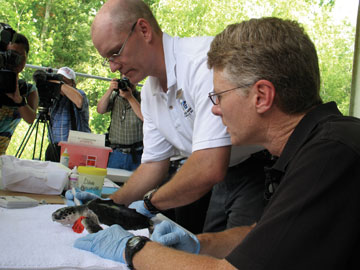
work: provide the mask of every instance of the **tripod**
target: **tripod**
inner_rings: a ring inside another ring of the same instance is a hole
[[[36,129],[34,145],[33,150],[33,154],[32,159],[35,160],[41,160],[42,151],[43,147],[45,131],[45,127],[47,128],[48,136],[49,134],[50,144],[52,148],[53,152],[54,153],[59,154],[53,143],[53,136],[52,131],[50,125],[50,117],[48,113],[48,108],[44,107],[39,107],[38,112],[36,119],[36,120],[28,129],[17,151],[15,157],[20,158],[25,148],[25,147],[33,132],[35,128]],[[40,123],[43,123],[43,126],[40,146],[40,150],[38,158],[35,158],[36,147],[39,128]]]

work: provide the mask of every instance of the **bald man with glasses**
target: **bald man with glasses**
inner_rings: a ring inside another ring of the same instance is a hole
[[[133,85],[128,89],[118,89],[118,84],[117,79],[113,79],[108,89],[97,105],[97,112],[101,114],[111,112],[111,122],[108,131],[108,142],[113,151],[110,153],[107,167],[112,168],[124,169],[131,171],[135,170],[140,165],[143,148],[143,133],[142,129],[143,125],[143,117],[141,113],[140,102],[141,101],[140,94]],[[118,52],[108,58],[104,58],[102,65],[108,67],[110,66],[110,62],[116,62],[116,58],[119,57],[124,49],[127,42],[134,30],[137,22],[135,22],[126,38],[122,44]]]
[[[144,147],[141,164],[122,188],[110,196],[115,202],[125,204],[150,217],[163,210],[175,208],[181,213],[181,207],[193,203],[190,211],[187,207],[185,217],[181,215],[176,221],[195,233],[206,231],[219,231],[236,226],[252,224],[258,220],[263,211],[264,173],[263,169],[268,157],[259,146],[232,147],[230,137],[220,119],[211,114],[212,105],[208,98],[208,92],[213,89],[213,73],[207,66],[207,54],[213,37],[200,37],[186,38],[172,37],[162,31],[148,6],[142,0],[110,0],[105,3],[96,16],[92,26],[92,40],[100,55],[105,58],[104,63],[109,65],[112,72],[118,71],[135,84],[147,78],[141,92],[141,109],[144,120]],[[171,156],[180,155],[188,157],[187,161],[167,183],[158,188],[167,174]],[[211,194],[210,205],[207,198]],[[203,227],[205,214],[206,219]]]

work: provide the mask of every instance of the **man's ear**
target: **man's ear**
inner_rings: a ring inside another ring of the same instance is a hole
[[[255,83],[254,88],[256,101],[255,99],[255,106],[258,113],[264,113],[268,111],[272,106],[274,102],[275,96],[275,88],[273,84],[269,81],[265,80],[260,80]]]
[[[149,22],[143,18],[139,18],[137,23],[139,28],[140,28],[140,32],[142,37],[143,37],[146,42],[150,42],[152,39],[152,28]]]

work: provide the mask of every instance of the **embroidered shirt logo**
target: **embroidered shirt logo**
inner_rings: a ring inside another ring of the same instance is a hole
[[[188,117],[189,116],[193,113],[193,109],[189,106],[188,105],[186,101],[187,100],[182,100],[181,98],[180,103],[180,104],[182,108],[184,113],[184,117]]]
[[[176,92],[176,99],[179,100],[180,105],[183,110],[184,116],[185,118],[188,117],[193,113],[193,109],[187,104],[186,100],[183,99],[183,90],[181,89]]]

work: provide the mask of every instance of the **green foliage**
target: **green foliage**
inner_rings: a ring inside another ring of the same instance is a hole
[[[322,77],[321,94],[324,101],[335,100],[343,113],[348,114],[355,30],[349,23],[345,22],[339,25],[332,20],[332,10],[337,0],[300,0],[296,1],[280,0],[249,0],[245,1],[235,0],[144,0],[151,8],[164,32],[174,36],[190,36],[215,35],[223,30],[229,24],[254,17],[271,16],[297,20],[301,23],[317,47]],[[28,64],[58,68],[62,66],[69,66],[77,72],[106,77],[119,76],[101,65],[101,58],[92,44],[90,33],[91,24],[96,12],[102,5],[104,1],[86,0],[65,0],[61,1],[51,0],[0,0],[0,21],[10,24],[14,29],[26,35],[29,39],[31,47]],[[93,133],[104,133],[108,129],[110,114],[101,115],[96,112],[96,106],[98,101],[107,89],[109,82],[105,81],[78,77],[77,86],[85,91],[90,101],[90,125]],[[14,155],[28,127],[23,120],[17,129],[8,149],[8,153]],[[31,82],[34,70],[27,67],[20,76]],[[31,158],[30,154],[26,152],[25,158]],[[32,147],[34,138],[28,144]]]

